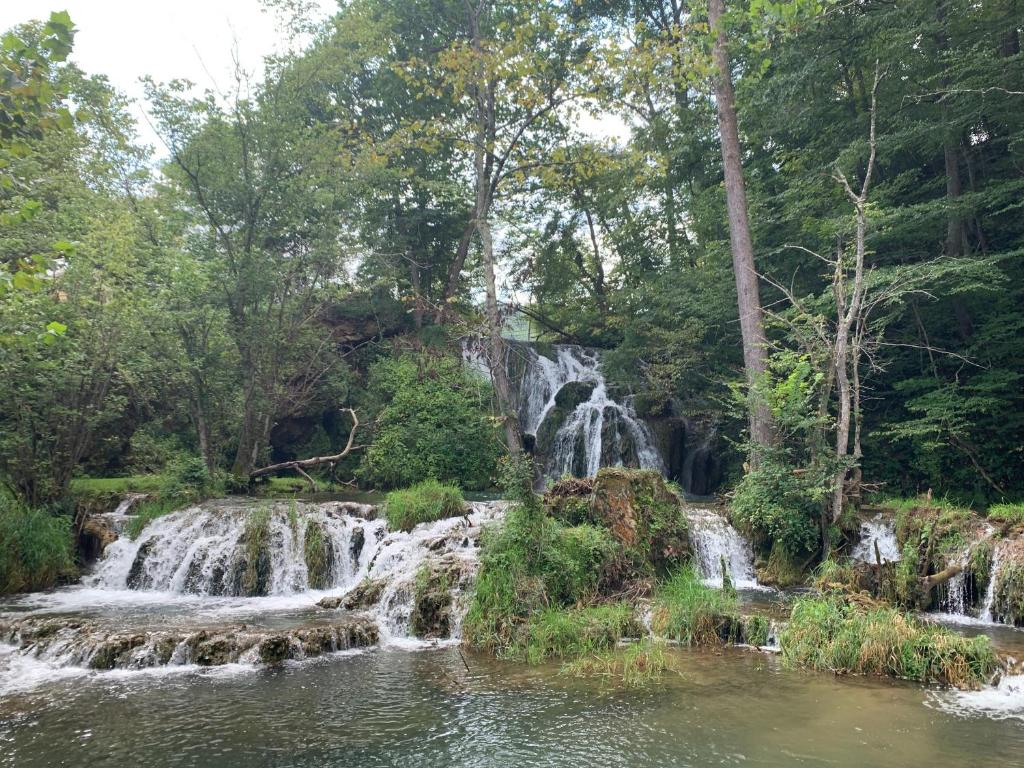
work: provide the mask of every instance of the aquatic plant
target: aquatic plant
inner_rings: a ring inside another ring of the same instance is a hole
[[[621,648],[585,655],[563,665],[560,673],[578,677],[603,677],[612,682],[632,688],[646,687],[660,680],[666,671],[672,669],[664,642],[655,640],[646,639]]]
[[[530,616],[520,637],[508,654],[523,658],[531,664],[536,664],[552,658],[574,658],[613,648],[626,635],[639,633],[640,627],[633,614],[633,607],[624,601],[597,605],[566,608],[549,608]]]
[[[739,625],[738,604],[736,598],[722,590],[707,586],[690,566],[679,570],[661,585],[656,592],[652,615],[652,629],[656,635],[674,640],[686,645],[714,645],[739,639]]]
[[[388,493],[385,504],[385,513],[390,530],[409,531],[418,524],[438,520],[463,514],[464,502],[461,491],[456,486],[443,484],[436,480],[430,479],[416,484],[405,489]]]
[[[310,589],[324,589],[330,586],[330,580],[334,554],[329,541],[325,535],[322,525],[316,519],[309,519],[306,524],[304,542],[304,558],[307,569],[307,579]],[[291,509],[288,514],[294,514]]]
[[[895,608],[881,605],[867,607],[834,597],[815,597],[796,599],[780,639],[783,660],[788,666],[831,671],[838,674],[883,675],[922,682],[935,682],[961,688],[975,688],[987,682],[1001,664],[987,636],[966,637],[954,631],[924,622]]]

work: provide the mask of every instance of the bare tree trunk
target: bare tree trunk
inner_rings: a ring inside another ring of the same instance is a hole
[[[714,83],[724,174],[732,256],[738,299],[738,307],[747,382],[751,387],[766,368],[766,340],[749,224],[736,112],[726,35],[720,24],[725,8],[724,0],[709,0],[708,14],[711,27],[715,32],[713,55],[716,72]],[[768,447],[774,442],[771,415],[765,404],[752,402],[749,417],[751,442],[758,447]],[[757,463],[755,454],[750,463]]]

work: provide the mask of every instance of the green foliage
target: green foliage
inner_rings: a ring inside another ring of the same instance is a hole
[[[464,637],[469,645],[490,650],[502,656],[521,656],[528,641],[524,633],[533,615],[539,611],[587,603],[597,597],[606,573],[622,554],[607,530],[590,525],[566,526],[545,516],[542,508],[534,504],[521,504],[510,509],[499,526],[485,530],[481,543],[481,564],[463,628]]]
[[[767,616],[755,615],[741,617],[742,633],[744,642],[748,644],[759,648],[767,645],[770,635],[772,622]]]
[[[387,495],[384,509],[389,528],[394,531],[411,531],[416,525],[464,514],[464,502],[462,494],[457,486],[444,484],[432,479],[418,483],[403,490],[390,491]]]
[[[633,616],[633,608],[627,603],[607,603],[602,605],[550,608],[530,615],[520,635],[514,654],[532,664],[537,664],[552,658],[575,658],[611,649],[626,635],[637,630],[637,623]]]
[[[168,466],[164,474],[160,492],[163,497],[195,500],[201,500],[217,491],[217,485],[212,478],[204,460],[199,457],[192,456],[179,459]]]
[[[735,596],[729,595],[722,590],[706,586],[692,567],[686,567],[676,572],[658,588],[655,597],[652,620],[652,629],[656,635],[668,638],[689,646],[717,645],[723,642],[737,640],[739,631],[738,603]]]
[[[73,577],[77,572],[73,550],[72,522],[70,518],[54,515],[43,509],[29,507],[0,493],[0,594],[38,590],[52,587],[61,579]]]
[[[269,589],[271,561],[269,544],[271,511],[269,507],[260,506],[249,513],[240,540],[242,547],[242,559],[240,571],[240,585],[245,596],[255,596],[266,595]]]
[[[481,489],[491,484],[502,444],[489,413],[489,386],[464,368],[456,357],[405,354],[395,358],[385,358],[372,366],[368,388],[383,403],[376,419],[372,444],[367,450],[359,472],[367,481],[389,488],[402,487],[428,479],[458,484],[470,489]]]
[[[660,680],[666,671],[672,668],[663,642],[644,640],[629,645],[624,649],[597,652],[583,656],[562,666],[562,673],[578,677],[600,677],[619,683],[629,688],[644,688]]]
[[[996,522],[1014,525],[1024,523],[1024,502],[1020,503],[1003,503],[990,506],[987,511],[986,516],[989,520]]]
[[[309,519],[306,523],[304,541],[304,558],[307,569],[307,579],[310,589],[324,589],[330,586],[331,569],[333,552],[330,547],[330,543],[325,536],[322,525],[314,519]],[[298,526],[298,520],[292,526]],[[290,515],[295,513],[290,509]]]
[[[884,675],[923,682],[935,682],[961,688],[976,688],[988,682],[1001,663],[987,636],[966,637],[954,631],[926,623],[890,607],[866,609],[833,598],[798,598],[792,608],[790,618],[781,635],[782,657],[787,665],[844,674]]]

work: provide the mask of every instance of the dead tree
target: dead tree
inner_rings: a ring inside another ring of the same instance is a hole
[[[355,411],[350,408],[345,408],[341,411],[349,414],[352,420],[352,424],[345,448],[340,453],[324,456],[313,457],[305,459],[286,461],[253,470],[249,476],[251,481],[259,477],[273,474],[286,470],[293,470],[307,480],[310,485],[311,490],[316,491],[316,483],[306,470],[325,465],[333,469],[336,464],[359,447],[354,445],[355,436],[360,423]]]

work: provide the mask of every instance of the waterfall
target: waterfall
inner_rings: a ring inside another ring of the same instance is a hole
[[[738,588],[758,588],[751,545],[728,521],[723,515],[713,509],[686,506],[689,523],[691,546],[700,573],[707,583],[721,586],[723,582],[721,564],[723,557],[734,586]]]
[[[851,552],[851,558],[863,562],[876,563],[875,546],[877,542],[878,552],[883,562],[897,562],[901,557],[895,532],[895,523],[893,518],[886,515],[878,515],[870,519],[862,522],[860,530],[860,539]]]
[[[536,450],[542,457],[545,477],[556,479],[565,475],[594,476],[602,466],[629,466],[666,472],[665,464],[656,446],[650,428],[637,415],[630,397],[610,397],[598,351],[575,345],[551,345],[552,358],[540,353],[532,345],[508,342],[507,370],[523,372],[518,378],[518,416],[523,433],[533,439]],[[463,359],[470,368],[490,376],[485,353],[480,343],[466,339],[463,343]]]
[[[182,510],[157,518],[146,527],[134,541],[123,537],[109,546],[95,573],[83,580],[86,585],[102,589],[131,589],[215,596],[238,596],[255,593],[243,584],[243,573],[251,557],[244,539],[246,527],[257,512],[250,505],[233,502],[213,502]],[[310,522],[318,525],[326,542],[327,586],[339,586],[352,579],[361,564],[362,553],[355,545],[357,539],[371,538],[384,528],[383,521],[367,521],[341,514],[330,505],[278,504],[262,510],[268,517],[266,554],[256,565],[261,588],[257,593],[283,596],[309,590],[309,576],[305,559],[306,536]]]
[[[980,615],[980,620],[989,623],[997,622],[993,615],[993,611],[997,581],[1001,562],[1001,550],[997,542],[993,551],[988,583]]]

